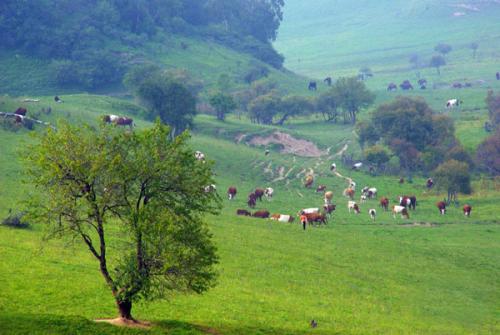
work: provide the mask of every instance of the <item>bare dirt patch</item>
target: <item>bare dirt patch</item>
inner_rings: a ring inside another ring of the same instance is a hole
[[[150,329],[152,325],[151,324],[150,322],[134,320],[130,320],[122,318],[118,317],[120,318],[110,319],[96,319],[95,322],[103,323],[107,323],[116,326],[132,328],[143,329]]]
[[[285,133],[280,132],[276,132],[266,137],[256,136],[251,139],[248,144],[257,146],[273,144],[276,144],[284,146],[280,153],[287,153],[292,154],[303,157],[319,157],[323,155],[327,154],[327,152],[319,149],[315,144],[309,141],[301,139],[297,139],[290,135]]]

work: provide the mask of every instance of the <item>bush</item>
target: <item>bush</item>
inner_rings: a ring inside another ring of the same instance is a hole
[[[9,227],[25,229],[30,227],[30,225],[28,222],[24,221],[23,220],[24,213],[20,212],[13,214],[12,215],[12,210],[9,210],[9,214],[6,218],[2,220],[2,225],[9,226]]]
[[[247,71],[243,78],[246,83],[250,84],[253,82],[263,78],[267,77],[269,73],[269,69],[266,67],[262,65],[256,64],[252,64],[251,68]]]

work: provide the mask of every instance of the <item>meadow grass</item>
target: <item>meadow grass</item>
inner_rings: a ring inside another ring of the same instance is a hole
[[[413,184],[399,184],[397,177],[373,176],[338,165],[340,173],[353,178],[360,188],[366,185],[378,187],[379,196],[389,196],[392,205],[401,194],[416,194],[419,205],[408,220],[393,217],[379,208],[376,200],[361,205],[362,214],[348,214],[347,199],[341,195],[348,182],[331,174],[329,166],[333,157],[304,158],[272,152],[266,157],[262,149],[234,143],[238,133],[259,134],[279,130],[316,142],[322,148],[332,147],[332,155],[347,142],[357,151],[351,128],[340,125],[328,125],[313,119],[298,119],[283,127],[260,127],[232,115],[224,124],[209,116],[199,116],[191,142],[194,149],[203,151],[215,164],[217,190],[224,199],[227,186],[236,185],[239,193],[234,201],[225,200],[221,216],[207,218],[220,255],[218,286],[202,296],[173,295],[169,300],[136,304],[133,311],[136,318],[154,322],[151,331],[123,329],[94,323],[92,319],[116,316],[114,302],[99,273],[97,264],[80,241],[60,240],[43,241],[43,227],[36,225],[27,231],[0,227],[0,328],[3,334],[66,334],[70,332],[82,334],[143,334],[147,333],[190,334],[208,333],[229,334],[498,334],[499,266],[499,233],[497,209],[500,186],[489,180],[474,180],[474,194],[460,197],[461,204],[467,202],[473,205],[472,218],[466,218],[459,207],[451,206],[445,216],[440,216],[434,202],[443,199],[444,194],[424,189],[425,178],[415,178]],[[298,223],[280,224],[271,221],[235,216],[236,208],[246,208],[246,195],[256,187],[275,187],[275,198],[258,203],[257,209],[267,209],[272,213],[295,214],[301,208],[322,206],[322,195],[302,186],[303,171],[312,167],[316,175],[315,185],[324,184],[334,192],[334,202],[338,207],[326,226],[302,229]],[[14,134],[0,129],[2,173],[0,177],[0,215],[4,217],[8,208],[22,209],[22,201],[33,191],[29,185],[19,184],[22,168],[18,147],[34,141],[24,129]],[[40,106],[53,105],[53,113],[40,116],[52,122],[61,116],[74,123],[89,122],[96,125],[101,114],[124,114],[136,117],[139,129],[151,124],[140,120],[130,103],[108,97],[85,95],[68,95],[63,104],[54,105],[48,97],[41,97]],[[117,225],[110,223],[110,256],[116,255],[122,236]],[[279,167],[293,171],[283,180],[275,181]],[[18,105],[18,100],[3,98],[2,109]],[[379,214],[373,223],[367,213],[369,208],[376,208]],[[313,318],[319,323],[318,329],[310,329],[309,322]]]

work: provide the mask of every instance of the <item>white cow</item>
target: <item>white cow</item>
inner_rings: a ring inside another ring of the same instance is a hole
[[[274,189],[270,187],[268,187],[264,190],[264,194],[265,196],[268,200],[272,198],[274,193]]]
[[[353,164],[352,169],[355,170],[359,170],[363,165],[363,163],[362,162],[358,162],[358,163]]]
[[[356,215],[360,213],[360,211],[359,207],[355,201],[348,201],[348,210],[350,214],[352,209]]]
[[[396,218],[396,214],[401,214],[402,218],[409,218],[409,215],[407,210],[406,207],[397,205],[396,204],[393,208],[392,213],[393,213],[393,217]]]
[[[374,209],[369,209],[369,211],[368,212],[372,220],[375,220],[376,214],[376,210]]]
[[[447,101],[446,106],[447,109],[452,109],[452,108],[460,106],[463,102],[461,100],[457,99],[451,99]]]
[[[201,161],[205,161],[205,154],[200,151],[196,151],[195,153],[195,157],[196,159]]]
[[[330,170],[335,172],[337,167],[335,163],[332,163],[330,167]]]
[[[216,191],[216,185],[214,184],[209,185],[204,187],[204,192],[207,193],[213,192]]]
[[[309,214],[317,214],[321,211],[320,210],[319,208],[305,208],[307,209],[302,209],[299,213],[300,215]]]

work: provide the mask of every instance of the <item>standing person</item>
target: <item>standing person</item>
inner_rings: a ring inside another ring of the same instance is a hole
[[[307,216],[305,214],[301,214],[300,219],[301,222],[303,226],[303,230],[307,229],[306,228],[306,226],[308,222]]]

